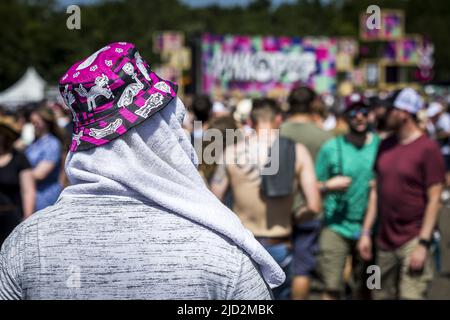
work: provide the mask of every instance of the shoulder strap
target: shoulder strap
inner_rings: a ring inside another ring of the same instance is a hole
[[[342,136],[338,136],[336,139],[337,148],[338,162],[338,174],[342,176],[344,175],[343,164],[343,158],[342,143],[341,139],[343,138]]]

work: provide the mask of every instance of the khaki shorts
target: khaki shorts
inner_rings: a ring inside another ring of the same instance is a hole
[[[344,290],[344,283],[343,274],[347,259],[350,255],[352,259],[352,277],[349,283],[353,293],[354,298],[366,297],[369,290],[365,287],[367,278],[366,269],[368,265],[359,256],[357,249],[357,241],[344,238],[329,228],[325,227],[321,233],[319,241],[319,256],[318,260],[319,266],[319,272],[325,286],[325,291],[335,293],[342,293]]]
[[[386,251],[379,249],[377,255],[377,264],[381,270],[381,290],[375,290],[373,295],[375,299],[380,300],[405,299],[420,300],[426,298],[427,292],[433,277],[433,252],[430,250],[422,272],[414,274],[409,271],[409,258],[415,248],[418,244],[418,239],[413,239],[398,249],[391,251]]]

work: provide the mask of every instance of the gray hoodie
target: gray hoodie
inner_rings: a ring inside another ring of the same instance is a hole
[[[284,274],[274,260],[243,226],[235,214],[221,204],[207,188],[196,169],[197,160],[193,149],[181,126],[185,109],[180,99],[174,99],[170,104],[138,126],[106,145],[86,151],[69,153],[66,162],[66,172],[71,184],[62,193],[56,205],[36,213],[13,232],[2,248],[0,264],[0,297],[11,299],[266,299],[272,298],[269,287],[279,286],[284,280]]]
[[[0,265],[0,299],[271,299],[271,293],[253,261],[238,247],[216,233],[166,210],[125,197],[85,197],[65,199],[33,216],[17,228],[2,246]]]

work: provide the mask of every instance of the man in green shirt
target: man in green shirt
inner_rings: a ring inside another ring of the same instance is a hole
[[[304,197],[299,193],[294,200],[293,212],[296,216],[296,222],[293,227],[293,264],[292,299],[297,300],[303,300],[307,298],[309,294],[311,283],[311,279],[314,275],[316,270],[316,257],[318,249],[318,241],[321,225],[320,217],[303,214],[299,216],[295,213],[304,211],[305,204]],[[287,121],[280,127],[280,134],[304,145],[308,150],[314,160],[321,146],[329,139],[333,137],[332,133],[326,131],[318,127],[313,121],[312,112],[314,104],[318,102],[318,98],[315,92],[308,87],[300,86],[292,91],[288,98],[289,108]]]
[[[361,95],[355,93],[346,99],[346,108],[345,115],[351,131],[343,136],[339,136],[325,143],[319,152],[316,161],[316,172],[320,188],[324,197],[323,211],[324,209],[323,227],[319,241],[320,250],[319,257],[319,269],[325,285],[324,299],[338,299],[343,289],[343,273],[347,257],[352,255],[353,273],[353,290],[354,298],[361,298],[363,293],[364,277],[366,273],[365,266],[357,253],[357,241],[360,236],[363,221],[369,199],[370,187],[374,177],[373,167],[380,140],[377,135],[368,132],[368,104]]]

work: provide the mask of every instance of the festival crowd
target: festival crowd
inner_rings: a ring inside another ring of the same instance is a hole
[[[450,197],[450,115],[448,111],[448,97],[426,96],[411,88],[388,92],[355,92],[345,97],[319,95],[311,88],[298,84],[284,99],[235,97],[224,95],[213,100],[207,95],[183,96],[186,114],[180,125],[185,136],[175,138],[185,151],[197,144],[201,146],[195,155],[188,155],[189,159],[196,158],[201,179],[215,197],[230,209],[284,272],[286,279],[280,286],[272,285],[275,299],[425,299],[433,277],[438,231],[437,225],[440,208]],[[115,158],[103,159],[105,168],[98,168],[100,179],[81,174],[93,170],[96,162],[80,165],[83,154],[98,158],[107,150],[131,166],[141,164],[142,157],[129,158],[124,146],[136,146],[146,140],[151,148],[164,148],[164,138],[156,143],[145,135],[153,136],[176,130],[169,113],[151,113],[149,119],[161,114],[155,130],[120,133],[129,140],[116,139],[109,150],[107,141],[85,153],[83,144],[71,137],[80,120],[71,108],[71,101],[65,98],[63,102],[47,101],[38,106],[27,106],[13,113],[2,107],[0,113],[0,244],[4,243],[0,276],[0,298],[12,298],[17,291],[6,289],[13,276],[7,275],[10,253],[21,240],[14,234],[6,240],[17,226],[21,236],[27,230],[37,243],[44,236],[30,227],[20,228],[31,218],[36,225],[40,215],[51,213],[55,206],[69,206],[68,200],[59,200],[64,188],[86,194],[105,182],[105,194],[118,195],[133,184],[143,184],[136,199],[146,196],[162,207],[196,221],[195,211],[205,206],[204,214],[223,210],[197,182],[195,175],[186,172],[187,180],[179,169],[164,173],[165,164],[157,161],[163,160],[170,164],[171,158],[156,157],[154,165],[141,170],[143,179],[156,167],[163,172],[150,181],[120,179],[119,173],[133,175],[132,169],[108,170],[108,162]],[[155,82],[154,73],[141,68],[136,57],[137,67],[125,64],[121,77],[131,76],[127,89],[132,100],[150,78]],[[219,130],[225,137],[228,130],[241,131],[242,139],[224,140],[215,157],[224,160],[211,163],[201,160],[211,140],[207,138],[210,129]],[[262,290],[261,283],[252,283],[246,274],[259,274],[252,266],[259,264],[267,284],[271,282],[264,272],[264,253],[260,261],[247,250],[253,262],[241,265],[241,277],[235,284]],[[274,174],[263,174],[275,145],[278,151],[279,168]],[[234,296],[206,295],[212,298],[265,298],[264,294],[246,295],[249,288],[236,288]],[[370,266],[378,266],[380,273],[379,288],[370,288]],[[47,232],[57,232],[63,224],[55,214],[53,222],[43,217]],[[218,250],[216,260],[195,255],[203,250],[201,246],[192,258],[212,267],[222,259]],[[167,202],[161,197],[146,194],[145,188],[154,184],[168,195]],[[203,224],[234,239],[225,232],[230,229],[200,219]],[[183,193],[170,191],[170,180],[188,186]],[[187,199],[190,187],[209,195],[195,203],[195,192]],[[131,229],[131,235],[123,235],[118,246],[144,231]],[[178,117],[179,104],[170,109],[171,103],[161,100],[167,110],[172,110]],[[72,216],[65,223],[76,232],[78,224]],[[159,85],[158,91],[171,93],[175,87]],[[67,246],[84,245],[75,240],[67,242]],[[192,239],[177,238],[177,246]],[[139,204],[128,203],[129,213]],[[85,181],[86,189],[73,189]],[[104,254],[104,259],[115,259],[113,254]],[[79,214],[86,210],[72,205]],[[183,233],[185,226],[170,234]],[[112,218],[110,228],[119,223]],[[154,238],[156,247],[163,239]],[[133,118],[122,111],[123,118]],[[137,132],[143,139],[135,141]],[[125,107],[131,104],[120,100]],[[112,184],[115,178],[121,184]]]

